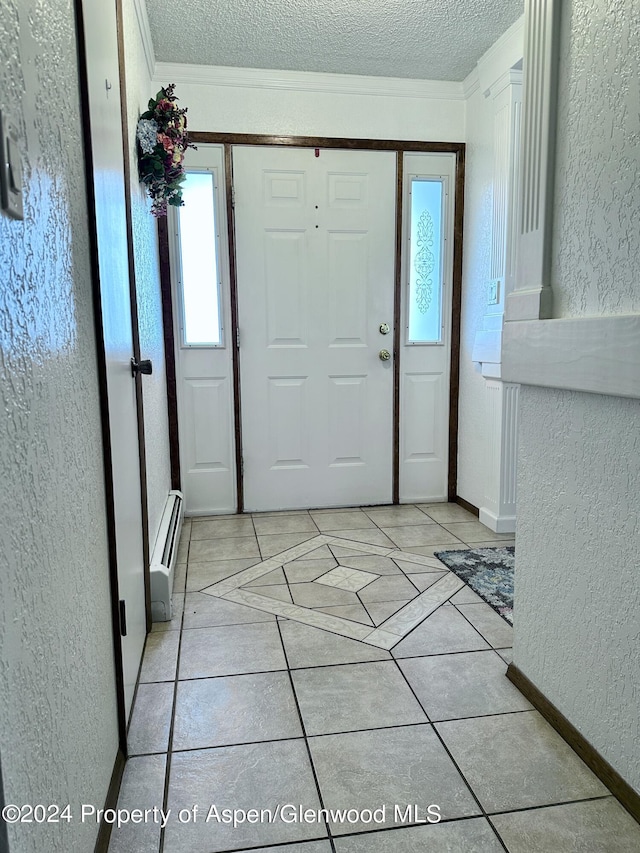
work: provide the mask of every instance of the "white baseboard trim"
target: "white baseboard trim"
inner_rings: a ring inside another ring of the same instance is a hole
[[[515,533],[516,529],[516,516],[497,516],[486,508],[481,507],[479,511],[479,521],[487,527],[496,533]]]

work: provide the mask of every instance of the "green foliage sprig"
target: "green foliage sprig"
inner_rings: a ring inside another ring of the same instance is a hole
[[[148,109],[139,119],[136,132],[138,153],[139,178],[146,186],[152,201],[151,213],[156,217],[167,216],[167,205],[178,206],[183,205],[181,184],[184,180],[185,172],[183,162],[186,149],[196,147],[188,141],[186,110],[177,106],[175,92],[175,84],[169,84],[158,92],[155,98],[149,100]]]

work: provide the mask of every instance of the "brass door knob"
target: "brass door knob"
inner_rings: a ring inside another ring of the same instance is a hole
[[[388,350],[384,349],[382,349],[379,353],[379,357],[381,361],[386,361],[390,360],[391,356],[391,354]]]

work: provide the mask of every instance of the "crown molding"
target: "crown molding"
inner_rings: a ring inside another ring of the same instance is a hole
[[[145,57],[146,64],[150,79],[154,78],[156,67],[156,59],[145,0],[133,0],[137,23]]]
[[[479,90],[480,86],[480,80],[477,65],[462,82],[465,99],[469,98]]]
[[[478,75],[481,88],[484,93],[489,92],[503,75],[506,69],[511,69],[522,59],[524,50],[524,35],[525,19],[523,15],[490,47],[477,63]]]
[[[233,87],[315,92],[335,94],[402,97],[424,99],[465,100],[463,82],[423,80],[292,71],[169,63],[158,62],[155,66],[154,80],[162,79],[181,84],[194,84]]]

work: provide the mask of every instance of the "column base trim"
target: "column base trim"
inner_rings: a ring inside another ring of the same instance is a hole
[[[479,511],[479,519],[481,523],[496,533],[515,533],[516,529],[516,516],[498,515],[495,514],[487,508],[481,507]]]

